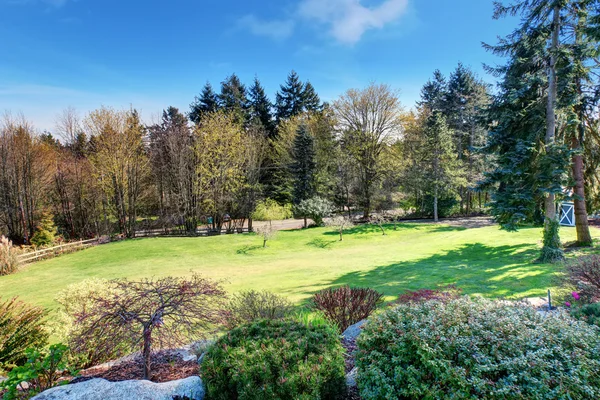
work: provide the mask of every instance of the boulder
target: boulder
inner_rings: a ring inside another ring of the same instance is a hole
[[[368,320],[363,320],[347,328],[342,334],[343,338],[347,340],[355,340],[359,335],[361,333],[362,327],[367,321]]]
[[[155,383],[144,380],[132,380],[117,382],[110,382],[104,379],[93,379],[79,383],[61,386],[50,389],[39,394],[32,399],[37,400],[104,400],[108,399],[117,400],[169,400],[178,399],[203,400],[205,396],[205,391],[200,377],[195,376],[179,380],[162,383]]]
[[[356,377],[357,379],[357,374],[358,372],[356,367],[354,367],[351,371],[346,374],[346,383],[349,389],[350,388],[355,387],[357,386]]]

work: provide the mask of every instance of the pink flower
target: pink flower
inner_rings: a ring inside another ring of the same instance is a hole
[[[571,307],[571,303],[567,302],[565,302],[565,306],[567,307]]]
[[[572,292],[572,295],[575,300],[580,300],[580,297],[578,293],[576,292]]]

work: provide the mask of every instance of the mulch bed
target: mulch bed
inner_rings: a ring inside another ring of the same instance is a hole
[[[342,341],[342,346],[344,347],[345,369],[346,374],[350,372],[355,366],[355,361],[354,354],[357,349],[356,343],[356,339],[345,339],[345,337]],[[349,389],[345,400],[361,400],[357,387],[353,387]]]
[[[180,355],[169,353],[171,352],[159,352],[152,355],[151,376],[151,382],[160,383],[187,378],[193,376],[197,376],[199,372],[199,368],[196,361],[183,361]],[[93,367],[89,369],[82,371],[80,376],[74,379],[71,383],[76,383],[81,382],[95,378],[102,378],[114,382],[128,380],[139,380],[143,379],[143,361],[141,357],[136,357],[135,359],[123,362],[108,368]]]

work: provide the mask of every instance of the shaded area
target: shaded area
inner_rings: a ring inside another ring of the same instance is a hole
[[[396,225],[392,224],[383,224],[384,230],[387,232],[413,230],[419,230],[421,229],[426,230],[431,233],[443,232],[462,231],[466,230],[467,228],[459,226],[439,225],[412,223],[397,223]],[[368,224],[360,224],[344,230],[344,235],[358,235],[363,234],[365,235],[377,233],[381,235],[381,228],[376,224]],[[332,229],[333,230],[322,233],[325,235],[335,235],[339,236],[338,232]]]

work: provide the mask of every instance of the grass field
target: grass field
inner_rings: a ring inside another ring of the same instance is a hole
[[[325,228],[279,232],[275,240],[269,242],[267,250],[262,248],[260,238],[252,235],[233,235],[205,238],[153,238],[123,241],[100,246],[30,265],[14,275],[0,277],[0,298],[18,296],[25,301],[52,309],[57,307],[53,300],[57,293],[69,285],[91,277],[120,278],[160,277],[170,275],[179,276],[195,271],[214,279],[225,280],[227,289],[233,291],[250,288],[271,290],[301,304],[314,292],[330,286],[346,284],[372,287],[385,293],[387,301],[407,289],[434,288],[440,285],[455,284],[467,293],[493,297],[519,298],[543,295],[548,288],[556,286],[556,277],[561,271],[561,265],[533,264],[540,245],[541,228],[527,228],[515,233],[502,232],[496,227],[466,228],[429,224],[401,224],[396,231],[387,228],[388,236],[383,236],[377,227],[363,226],[349,229],[340,243],[337,234]],[[565,228],[560,231],[563,241],[575,240],[575,228]],[[593,237],[600,238],[600,231],[593,228]]]

